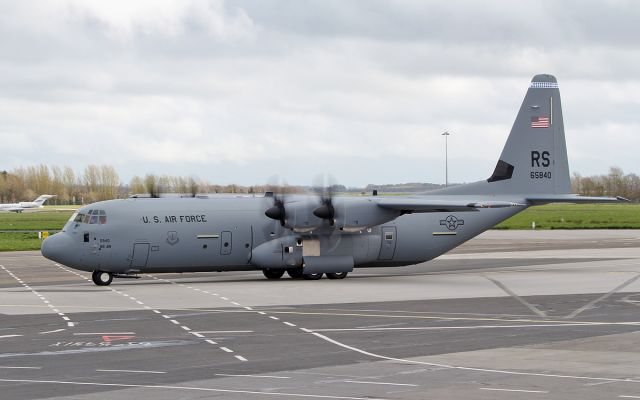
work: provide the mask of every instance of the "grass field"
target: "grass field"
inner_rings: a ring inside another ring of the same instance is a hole
[[[640,229],[640,204],[616,204],[610,205],[600,204],[584,205],[562,204],[554,204],[531,208],[499,224],[495,229],[530,229],[534,221],[537,229]],[[58,231],[62,228],[71,215],[71,211],[42,211],[17,214],[13,213],[0,213],[0,231],[18,231],[22,230],[45,231]],[[36,250],[40,248],[40,243],[37,232],[0,232],[0,251],[25,250]]]
[[[640,229],[640,204],[588,204],[584,205],[568,204],[551,204],[548,205],[530,208],[498,225],[495,229],[531,229],[534,221],[537,229]]]
[[[37,211],[39,212],[7,213],[0,213],[0,230],[60,230],[71,216],[72,211]]]

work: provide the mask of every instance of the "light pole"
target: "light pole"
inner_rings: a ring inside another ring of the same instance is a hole
[[[446,131],[441,135],[445,136],[445,187],[449,186],[448,185],[448,137],[450,133]]]

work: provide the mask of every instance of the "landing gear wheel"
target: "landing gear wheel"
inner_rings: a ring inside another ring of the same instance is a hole
[[[308,280],[317,280],[321,279],[323,274],[321,273],[315,273],[311,274],[303,274],[303,279]]]
[[[343,279],[347,277],[348,273],[349,272],[343,272],[339,273],[326,273],[327,278],[330,279]]]
[[[276,280],[281,278],[284,274],[285,270],[281,269],[263,269],[263,273],[265,277],[269,280]]]
[[[101,271],[93,271],[92,275],[92,279],[94,283],[98,286],[106,286],[110,285],[113,279],[113,274],[109,272]]]
[[[303,274],[301,266],[297,268],[287,269],[286,271],[289,276],[293,279],[299,279],[303,278]]]

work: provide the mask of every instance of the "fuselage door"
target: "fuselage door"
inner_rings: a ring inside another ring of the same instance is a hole
[[[134,246],[133,254],[131,262],[131,268],[140,269],[145,268],[147,263],[149,252],[149,247],[150,247],[149,243],[135,243]]]
[[[382,232],[381,248],[378,259],[381,260],[392,260],[395,252],[396,244],[396,226],[384,226],[381,228]]]
[[[223,255],[227,255],[231,254],[232,248],[232,233],[229,231],[222,231],[220,237],[220,254]]]

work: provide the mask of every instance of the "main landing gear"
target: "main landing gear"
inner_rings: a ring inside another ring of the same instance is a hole
[[[287,274],[293,279],[317,280],[322,279],[323,273],[303,274],[303,268],[299,267],[297,268],[286,269]],[[263,273],[266,278],[270,280],[276,280],[281,278],[284,274],[285,270],[283,269],[263,269]],[[347,278],[348,272],[343,272],[339,273],[326,273],[327,278],[333,280],[338,279],[342,279]]]
[[[106,286],[110,285],[113,279],[113,274],[109,272],[101,271],[93,271],[92,275],[92,279],[94,283],[98,286]]]

